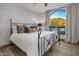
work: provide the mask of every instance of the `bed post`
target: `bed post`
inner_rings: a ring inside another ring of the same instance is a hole
[[[12,34],[12,19],[10,19],[10,37]],[[10,40],[11,44],[11,46],[12,48],[13,44]]]
[[[39,29],[38,31],[38,54],[40,57],[40,53],[39,42],[40,37],[39,33]]]
[[[40,27],[38,30],[38,53],[40,57],[40,43],[39,45],[40,35],[42,31]]]
[[[10,36],[12,33],[12,19],[10,19]]]

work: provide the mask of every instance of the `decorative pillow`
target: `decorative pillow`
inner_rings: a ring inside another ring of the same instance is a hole
[[[37,30],[34,28],[29,28],[29,32],[35,32]]]
[[[17,32],[20,33],[25,33],[25,26],[17,26]]]
[[[29,28],[27,27],[25,27],[25,33],[29,33]]]
[[[17,32],[20,33],[28,33],[37,31],[35,27],[33,26],[28,27],[26,26],[17,26]]]

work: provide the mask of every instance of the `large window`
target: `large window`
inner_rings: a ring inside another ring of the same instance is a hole
[[[56,31],[58,27],[59,29],[60,27],[60,33],[61,35],[65,35],[65,29],[66,23],[65,22],[66,18],[66,14],[64,9],[56,9],[58,10],[53,10],[49,12],[48,18],[48,22],[49,30],[52,31]]]
[[[49,26],[50,27],[65,27],[65,19],[66,15],[65,14],[65,10],[61,9],[57,9],[59,10],[50,11],[48,18]]]

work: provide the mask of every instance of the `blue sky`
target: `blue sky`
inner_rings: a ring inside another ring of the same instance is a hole
[[[66,19],[66,15],[65,10],[57,10],[51,14],[50,18],[56,18],[54,17],[58,18],[62,18]]]

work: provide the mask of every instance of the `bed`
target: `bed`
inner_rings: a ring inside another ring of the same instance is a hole
[[[56,39],[55,32],[47,31],[41,31],[43,32],[39,31],[38,31],[30,33],[12,33],[12,20],[10,20],[11,22],[11,35],[9,40],[12,42],[22,50],[26,53],[27,56],[40,56],[45,55],[50,48],[52,49],[52,48],[56,43],[58,41],[54,40]]]

